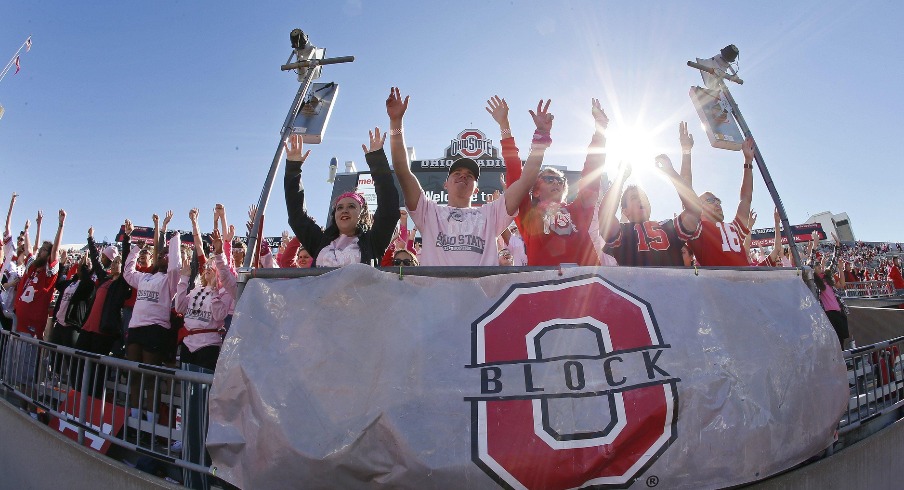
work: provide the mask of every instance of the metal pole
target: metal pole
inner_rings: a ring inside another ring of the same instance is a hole
[[[794,243],[794,239],[784,207],[758,146],[754,145],[755,158],[758,167],[779,214],[790,249],[797,267],[803,267],[799,253]],[[734,75],[728,74],[699,63],[688,61],[687,65],[718,77],[719,89],[724,94],[745,137],[752,137],[752,133],[747,125],[735,100],[724,82],[725,78],[741,85],[744,81]],[[775,247],[782,244],[774,244]]]
[[[259,237],[259,225],[266,209],[275,179],[281,163],[284,150],[284,143],[290,135],[292,129],[291,124],[297,114],[311,84],[315,73],[315,69],[310,69],[306,75],[297,93],[284,122],[276,151],[266,180],[258,201],[257,210],[248,240],[249,250],[256,250]],[[250,267],[254,253],[246,254],[243,265],[246,268]]]
[[[779,195],[766,165],[763,157],[758,145],[754,145],[754,156],[763,179],[779,213],[782,224],[784,229],[783,232],[788,240],[790,249],[797,267],[804,267],[797,248],[794,244],[794,237],[791,231],[790,226],[783,203]],[[720,81],[721,88],[745,137],[752,137],[752,133],[749,128],[736,102],[724,82]],[[780,246],[780,244],[776,244],[773,246]]]

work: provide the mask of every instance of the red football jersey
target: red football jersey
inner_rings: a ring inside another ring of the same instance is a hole
[[[42,338],[47,323],[49,306],[53,296],[54,286],[57,279],[58,269],[58,262],[54,261],[43,267],[35,267],[33,263],[28,267],[18,285],[14,306],[17,318],[17,331],[30,334],[37,338]]]
[[[750,230],[736,217],[731,223],[701,220],[702,231],[698,237],[687,242],[698,263],[703,266],[733,266],[746,267],[750,265],[748,258],[743,248],[743,242]]]

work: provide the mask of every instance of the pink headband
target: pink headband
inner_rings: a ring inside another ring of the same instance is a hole
[[[334,208],[337,203],[344,198],[351,198],[355,200],[359,205],[363,207],[365,205],[365,201],[363,195],[355,191],[351,191],[342,194],[338,196],[334,202]]]

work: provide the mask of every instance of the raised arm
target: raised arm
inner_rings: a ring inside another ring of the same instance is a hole
[[[193,238],[194,244],[194,248],[197,253],[199,257],[203,255],[203,244],[200,229],[198,222],[199,210],[198,208],[192,208],[189,212],[189,217],[192,227]]]
[[[682,161],[680,173],[682,179],[686,182],[688,186],[693,187],[692,179],[691,156],[691,151],[694,144],[693,137],[688,131],[687,126],[687,122],[683,121],[679,123],[679,140],[682,151]]]
[[[26,255],[31,254],[33,255],[29,234],[30,220],[26,220],[24,227],[23,244],[23,250]]]
[[[781,224],[780,215],[776,207],[774,214],[774,243],[772,251],[770,253],[769,258],[772,264],[780,264],[781,261],[782,243]]]
[[[670,160],[667,155],[663,154],[656,157],[657,168],[661,171],[668,177],[679,196],[684,210],[679,216],[680,223],[684,230],[690,233],[697,229],[700,223],[700,216],[702,212],[702,207],[698,198],[692,187],[683,179],[679,173],[675,171]]]
[[[616,216],[616,212],[618,208],[624,187],[625,182],[631,173],[631,168],[630,164],[622,164],[619,168],[613,181],[603,198],[598,217],[600,235],[606,243],[610,243],[616,239],[620,231],[618,218]]]
[[[378,206],[373,218],[372,237],[372,254],[378,265],[380,259],[391,242],[393,233],[400,217],[398,193],[393,182],[391,170],[383,148],[385,140],[385,134],[381,136],[379,127],[369,132],[369,147],[362,144],[362,148],[365,152],[365,159],[373,177]]]
[[[744,158],[744,164],[742,182],[740,190],[740,199],[736,214],[736,218],[741,222],[748,217],[752,201],[753,183],[753,175],[754,143],[752,137],[748,137],[744,142],[742,146],[742,150]]]
[[[40,209],[37,214],[36,221],[36,232],[35,237],[34,248],[32,251],[33,254],[36,254],[38,249],[41,245],[41,233],[43,217],[43,213]]]
[[[508,214],[512,216],[516,214],[522,201],[536,182],[545,153],[552,141],[550,134],[554,117],[548,110],[551,100],[547,100],[544,106],[542,100],[538,104],[536,114],[533,110],[529,111],[534,121],[536,127],[529,156],[524,166],[521,177],[516,181],[510,183],[503,196]]]
[[[225,206],[218,202],[215,206],[215,211],[219,219],[221,227],[221,235],[226,237],[229,232],[228,224],[226,216]],[[227,240],[231,242],[231,239]]]
[[[168,225],[173,217],[173,210],[168,210],[165,214],[164,218],[160,232],[160,242],[161,244],[166,242],[166,234],[168,229]]]
[[[94,229],[93,226],[88,228],[88,250],[86,255],[90,260],[89,264],[93,273],[97,276],[99,280],[106,278],[107,274],[99,259],[99,254],[94,237]]]
[[[66,214],[65,210],[59,209],[59,216],[58,227],[51,251],[51,255],[47,262],[52,262],[56,260],[61,242]]]
[[[578,187],[577,198],[584,207],[594,207],[598,202],[602,169],[605,164],[606,155],[605,151],[606,141],[605,133],[609,123],[609,119],[602,108],[598,99],[592,99],[591,111],[594,119],[595,130],[591,139]]]
[[[12,214],[16,200],[17,200],[18,194],[13,192],[10,202],[7,216],[6,221],[5,228],[4,237],[11,237],[11,222]]]
[[[408,106],[409,96],[406,96],[403,100],[397,87],[392,87],[389,96],[386,101],[386,107],[390,122],[389,134],[391,159],[394,171],[402,190],[406,207],[412,211],[416,210],[418,201],[423,191],[418,180],[411,171],[404,137],[403,118]]]

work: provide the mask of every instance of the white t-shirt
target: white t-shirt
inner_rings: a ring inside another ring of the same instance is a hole
[[[358,236],[350,237],[345,235],[341,235],[320,251],[316,260],[316,267],[340,267],[355,263],[360,263],[361,259],[361,251],[358,242]]]
[[[459,208],[441,205],[427,198],[422,190],[418,200],[416,210],[409,209],[409,214],[422,235],[422,248],[419,258],[420,266],[499,266],[496,239],[513,220],[517,213],[510,215],[506,211],[505,199],[501,198],[480,207],[468,208]]]

